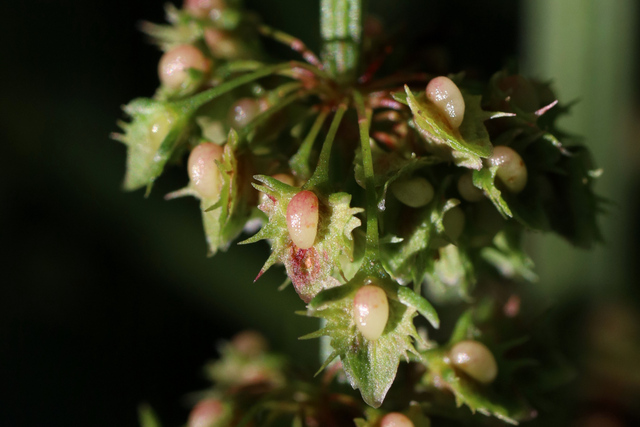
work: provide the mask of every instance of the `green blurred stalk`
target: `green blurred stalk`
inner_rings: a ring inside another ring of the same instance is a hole
[[[320,27],[323,44],[322,49],[322,59],[325,69],[334,76],[339,83],[349,84],[356,81],[360,57],[360,51],[361,47],[364,0],[321,0],[320,9]]]
[[[560,121],[561,128],[585,137],[585,142],[591,150],[598,166],[605,170],[596,187],[597,193],[613,201],[615,205],[606,207],[609,213],[601,217],[602,231],[607,243],[587,252],[576,249],[557,237],[535,235],[531,240],[534,256],[540,275],[540,285],[556,295],[568,293],[589,291],[594,294],[608,294],[613,291],[620,291],[630,280],[628,268],[624,261],[631,258],[625,253],[630,249],[629,235],[633,195],[631,191],[632,167],[627,143],[631,137],[627,131],[632,117],[632,101],[635,24],[637,13],[635,0],[524,0],[522,13],[523,43],[523,73],[544,80],[553,79],[553,84],[563,103],[579,99],[570,116]]]

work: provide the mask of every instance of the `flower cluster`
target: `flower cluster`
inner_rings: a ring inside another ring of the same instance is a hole
[[[167,7],[168,25],[144,24],[144,29],[164,52],[157,67],[161,85],[152,99],[136,99],[124,108],[133,121],[121,125],[125,133],[113,136],[129,147],[125,189],[150,188],[167,165],[187,158],[189,184],[166,198],[189,195],[199,199],[210,254],[226,249],[245,230],[261,229],[244,243],[267,240],[272,252],[257,277],[274,264],[281,264],[306,307],[305,315],[322,318],[323,328],[303,338],[328,336],[329,356],[323,366],[340,372],[374,409],[383,404],[403,360],[419,366],[410,389],[411,398],[425,403],[403,407],[407,415],[376,412],[356,421],[358,426],[427,425],[422,416],[450,397],[476,411],[514,423],[533,414],[522,395],[503,391],[515,388],[514,372],[524,364],[504,357],[514,336],[486,327],[497,314],[503,293],[510,294],[506,280],[535,281],[531,261],[520,248],[524,229],[552,231],[585,248],[600,238],[595,220],[599,200],[591,190],[597,173],[584,146],[567,144],[569,139],[555,128],[555,119],[568,110],[559,104],[549,85],[506,71],[499,72],[480,90],[461,74],[446,76],[398,72],[378,77],[379,59],[387,50],[382,32],[363,33],[362,28],[379,28],[370,21],[366,26],[359,1],[322,2],[323,57],[319,58],[299,40],[267,26],[233,0],[187,0],[182,9]],[[287,384],[276,359],[253,363],[231,346],[209,371],[220,389],[234,396],[260,375],[258,394],[281,393]],[[438,329],[441,321],[432,303],[467,307],[446,344],[428,340],[428,326]],[[231,402],[223,405],[216,395],[196,405],[193,417],[199,419],[213,413],[227,425],[238,421]],[[271,62],[261,46],[261,38],[272,38],[299,53],[304,61]],[[193,421],[190,425],[224,425]],[[499,291],[488,287],[500,282]]]

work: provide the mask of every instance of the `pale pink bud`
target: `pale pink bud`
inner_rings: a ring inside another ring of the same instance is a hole
[[[317,233],[319,218],[319,202],[317,196],[311,191],[306,190],[298,193],[289,202],[286,215],[288,232],[294,244],[301,249],[308,249],[313,246]]]
[[[487,384],[493,382],[497,375],[498,369],[496,361],[490,350],[483,344],[477,341],[471,340],[467,340],[459,342],[453,346],[449,354],[451,362],[455,366],[480,383]]]
[[[515,151],[509,147],[505,146],[496,146],[493,150],[492,154],[488,159],[489,164],[493,166],[498,166],[496,176],[509,191],[513,193],[519,193],[525,188],[527,181],[527,168],[521,156]]]
[[[457,85],[451,80],[444,76],[440,76],[433,79],[429,82],[426,88],[426,94],[428,99],[432,101],[445,116],[451,126],[456,129],[460,126],[463,120],[465,111],[465,104],[464,99]]]
[[[389,306],[388,299],[384,290],[378,286],[370,285],[365,285],[356,292],[354,299],[354,320],[357,328],[366,339],[374,341],[378,339],[382,334],[388,321],[389,313]]]
[[[215,160],[221,161],[224,149],[220,146],[212,143],[202,143],[195,147],[190,154],[188,161],[188,172],[192,186],[201,198],[215,200],[218,198],[222,184],[222,178]]]
[[[381,419],[380,423],[380,427],[414,427],[413,423],[408,417],[403,414],[395,412],[393,412],[386,415]]]
[[[185,44],[177,46],[164,53],[160,60],[158,68],[158,73],[160,81],[164,86],[170,89],[179,89],[188,78],[188,70],[192,68],[204,72],[208,71],[210,66],[209,62],[198,48],[192,45]]]

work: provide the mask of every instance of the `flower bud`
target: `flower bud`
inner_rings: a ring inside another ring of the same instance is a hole
[[[234,129],[239,131],[250,123],[260,112],[260,107],[257,101],[251,98],[241,98],[233,104],[229,111],[228,117],[229,125]]]
[[[456,129],[460,126],[463,120],[465,111],[465,104],[464,99],[457,85],[451,80],[444,76],[440,76],[433,79],[429,82],[426,88],[426,94],[428,99],[432,101],[445,116],[451,126]]]
[[[354,320],[357,328],[366,339],[373,341],[378,339],[382,334],[388,321],[389,313],[389,305],[387,296],[384,290],[378,286],[370,285],[365,285],[356,292],[354,299]]]
[[[188,80],[188,69],[195,69],[204,72],[208,71],[210,66],[209,62],[198,48],[192,45],[185,44],[177,46],[164,53],[159,62],[158,71],[159,79],[163,86],[173,90],[179,89]]]
[[[425,206],[433,200],[434,193],[434,189],[431,183],[424,178],[419,176],[416,176],[408,179],[396,180],[391,184],[390,189],[393,194],[399,201],[408,206],[415,208]]]
[[[449,355],[452,364],[480,383],[487,384],[493,382],[497,375],[498,369],[496,361],[490,350],[483,344],[477,341],[471,340],[467,340],[456,343],[451,349]]]
[[[380,427],[414,427],[413,423],[408,417],[403,414],[397,412],[393,412],[386,415],[381,419],[380,423]]]
[[[469,171],[460,176],[458,180],[457,185],[458,192],[463,199],[469,202],[477,202],[485,199],[483,191],[473,185],[473,181],[472,172]]]
[[[525,188],[527,181],[527,168],[521,156],[515,151],[509,147],[505,146],[495,146],[492,154],[488,159],[490,166],[499,166],[496,175],[509,192],[515,193],[519,193]]]
[[[201,401],[193,408],[189,416],[188,427],[211,427],[216,426],[218,422],[224,418],[226,411],[225,405],[220,400],[213,398],[209,398]]]
[[[224,148],[218,145],[211,143],[202,143],[195,147],[190,154],[188,161],[188,172],[192,186],[200,197],[204,199],[216,200],[219,196],[222,183],[222,178],[216,162],[222,160]]]
[[[292,241],[299,249],[308,249],[313,246],[317,233],[319,218],[319,202],[317,197],[312,191],[304,190],[295,195],[290,201],[287,207],[286,219],[288,231]]]

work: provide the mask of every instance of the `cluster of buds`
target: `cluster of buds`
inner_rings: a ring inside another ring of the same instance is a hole
[[[234,0],[188,0],[181,9],[167,8],[169,25],[145,24],[144,29],[164,51],[158,67],[160,86],[153,99],[136,99],[124,108],[132,118],[115,137],[129,147],[125,189],[150,188],[167,164],[187,160],[188,186],[169,194],[168,199],[189,194],[199,199],[210,254],[226,249],[243,231],[260,230],[242,244],[268,240],[272,252],[257,277],[274,264],[283,264],[294,288],[306,306],[306,315],[323,318],[324,328],[305,337],[329,337],[330,354],[323,366],[339,367],[367,404],[377,409],[384,402],[402,360],[418,363],[426,369],[414,391],[448,393],[475,411],[513,422],[523,412],[489,398],[494,380],[511,383],[512,377],[500,374],[510,362],[488,350],[500,348],[500,334],[481,335],[466,317],[447,345],[426,339],[426,330],[413,323],[419,313],[436,330],[441,323],[432,302],[471,305],[489,292],[478,279],[534,281],[530,260],[522,251],[520,240],[524,229],[554,231],[577,245],[589,246],[600,237],[595,220],[598,201],[591,188],[597,174],[585,147],[561,143],[554,121],[564,111],[549,86],[506,71],[497,73],[480,93],[461,75],[440,76],[399,72],[383,77],[376,76],[387,47],[381,31],[365,32],[359,0],[349,0],[349,13],[328,10],[342,6],[323,0],[323,54],[320,60],[302,41],[268,27]],[[251,369],[226,357],[211,369],[213,379],[231,391],[255,383],[254,373],[276,390],[282,380]],[[305,60],[269,64],[259,42],[265,37],[282,42]],[[358,426],[410,426],[413,422],[404,415],[376,413]],[[209,414],[227,414],[215,400],[194,408],[194,420]],[[368,65],[362,58],[376,58]]]

